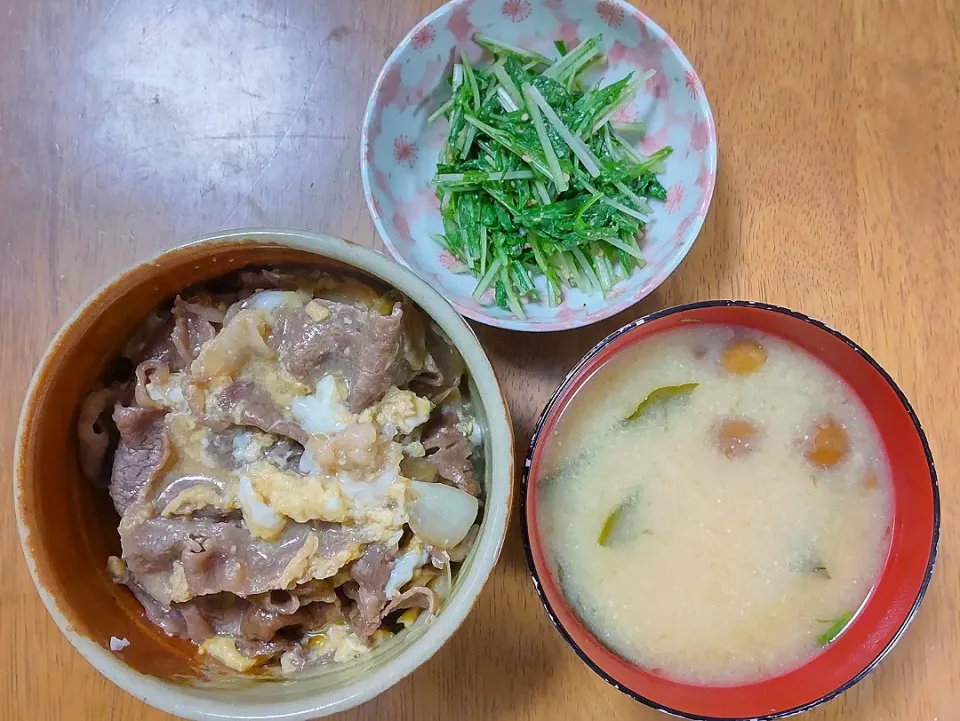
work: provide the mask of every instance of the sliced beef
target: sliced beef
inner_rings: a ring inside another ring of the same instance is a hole
[[[199,485],[208,485],[213,487],[219,496],[223,497],[225,490],[225,482],[213,474],[207,475],[192,474],[166,481],[162,488],[158,488],[152,502],[155,513],[160,514],[181,493]],[[242,520],[242,513],[238,510],[225,510],[214,505],[208,505],[197,508],[191,513],[182,515],[192,517],[228,521],[237,521]]]
[[[208,440],[205,449],[213,461],[218,465],[228,471],[233,471],[239,468],[239,464],[234,454],[235,444],[235,439],[242,434],[249,432],[244,427],[228,427],[222,431],[218,429],[207,436]]]
[[[301,444],[285,439],[280,439],[265,450],[265,456],[268,461],[280,469],[300,473],[300,461],[304,452],[304,448]]]
[[[276,269],[240,270],[238,277],[241,289],[249,293],[261,290],[288,289],[296,289],[298,282],[302,282],[299,275],[286,274]]]
[[[243,464],[234,454],[236,448],[235,439],[243,434],[252,432],[243,427],[231,426],[222,431],[211,433],[205,449],[218,466],[230,471],[238,470]],[[273,465],[280,469],[300,473],[299,465],[304,449],[301,444],[286,437],[280,437],[263,451],[263,458]]]
[[[320,558],[330,559],[347,549],[372,540],[369,529],[332,523],[314,522],[307,524],[288,523],[279,537],[271,542],[256,538],[240,525],[204,519],[168,518],[153,518],[131,528],[120,528],[124,559],[143,587],[158,600],[168,604],[184,591],[196,596],[228,591],[244,597],[283,587],[281,580],[287,567],[307,541],[311,531],[319,538],[317,553]],[[182,566],[181,581],[187,588],[174,588],[177,566]]]
[[[383,611],[384,616],[397,610],[417,607],[425,609],[431,615],[435,615],[438,610],[440,601],[436,592],[429,588],[422,586],[416,586],[407,590],[390,602]]]
[[[235,638],[239,650],[247,656],[272,655],[293,648],[292,641],[276,638],[281,630],[296,626],[301,632],[319,629],[342,616],[335,594],[327,593],[319,600],[311,599],[308,594],[295,595],[284,591],[274,591],[246,598],[224,592],[195,598],[185,602],[164,605],[147,592],[127,570],[123,575],[113,580],[128,587],[142,605],[149,620],[169,635],[182,637],[199,644],[216,635],[229,635]],[[268,646],[272,641],[276,647]]]
[[[331,301],[317,300],[330,314],[328,318],[319,322],[314,322],[302,307],[290,307],[279,310],[268,343],[277,353],[279,360],[293,377],[308,383],[325,374],[339,372],[348,373],[352,360],[351,356],[367,313],[350,305]]]
[[[190,375],[195,382],[205,383],[222,376],[231,375],[239,371],[251,360],[257,358],[269,359],[274,357],[274,352],[266,343],[262,334],[267,327],[263,315],[253,310],[239,310],[213,339],[206,342],[202,345],[196,358],[190,365]]]
[[[293,611],[261,604],[249,604],[241,620],[240,635],[246,639],[261,641],[271,641],[281,629],[299,625],[305,629],[319,629],[340,617],[341,613],[338,605],[318,602],[296,607]],[[290,599],[297,599],[294,595]]]
[[[215,396],[213,402],[216,418],[239,425],[256,427],[266,432],[289,437],[305,446],[310,436],[298,425],[285,419],[269,393],[250,379],[239,379]]]
[[[174,316],[167,311],[162,314],[152,314],[144,321],[131,338],[124,350],[123,355],[131,360],[135,367],[146,360],[155,360],[165,364],[174,372],[182,371],[185,367],[182,357],[178,351],[173,338],[176,322]]]
[[[391,386],[405,384],[411,376],[410,367],[404,353],[404,317],[402,305],[397,303],[388,317],[375,313],[370,313],[359,340],[359,352],[354,354],[355,369],[350,386],[349,405],[352,412],[358,413],[382,397]]]
[[[325,612],[325,604],[314,604],[317,608],[311,610],[310,606],[286,608],[271,603],[271,594],[284,593],[276,591],[246,599],[225,592],[207,596],[198,597],[186,602],[173,604],[173,608],[180,611],[187,622],[189,637],[195,643],[200,643],[215,635],[230,635],[240,642],[251,644],[272,641],[280,629],[303,624],[312,628],[313,619],[328,615],[335,618],[338,609],[334,605],[330,613]]]
[[[425,395],[435,400],[446,396],[454,389],[458,388],[465,372],[465,364],[459,352],[439,327],[432,325],[431,332],[425,335],[426,356],[423,367],[411,381],[409,387],[420,395]]]
[[[175,306],[179,305],[185,310],[204,320],[217,325],[224,324],[225,309],[236,300],[236,294],[219,294],[215,296],[207,293],[203,293],[184,300],[178,297]]]
[[[135,376],[136,382],[134,396],[137,405],[145,408],[158,407],[162,405],[152,399],[146,386],[153,380],[162,384],[166,383],[169,376],[169,369],[166,363],[158,360],[149,359],[140,363],[135,370]]]
[[[190,637],[188,621],[179,609],[164,605],[148,593],[137,581],[129,571],[125,571],[121,576],[113,578],[115,582],[125,585],[134,595],[143,607],[146,615],[149,620],[170,636]]]
[[[344,585],[344,593],[354,602],[347,614],[352,626],[359,637],[364,638],[369,637],[380,625],[381,612],[386,604],[386,594],[385,589],[394,566],[395,550],[385,544],[374,544],[367,548],[360,557],[351,565],[350,572],[351,581]]]
[[[216,331],[210,319],[212,310],[215,314],[216,309],[204,307],[196,303],[187,303],[178,296],[174,303],[174,317],[175,321],[172,336],[172,340],[184,366],[189,366],[198,356],[202,345],[215,337]]]
[[[251,602],[229,593],[220,593],[212,595],[199,597],[186,602],[172,604],[172,609],[180,612],[186,623],[188,638],[195,643],[199,644],[216,635],[225,634],[238,638],[243,617]]]
[[[321,579],[306,582],[296,586],[288,591],[290,595],[296,598],[299,606],[304,605],[318,601],[335,604],[339,603],[337,595],[334,588],[332,579]],[[273,597],[271,593],[271,602],[276,603]]]
[[[189,639],[196,644],[200,644],[217,634],[217,630],[212,622],[201,610],[195,601],[190,601],[174,605],[184,620],[186,627],[186,633],[177,634]],[[231,598],[239,600],[236,596],[230,596]]]
[[[115,385],[108,388],[100,388],[89,393],[81,403],[77,424],[78,450],[81,469],[86,478],[97,485],[103,485],[105,461],[110,443],[110,432],[105,417],[107,410],[113,407],[119,396],[119,387]]]
[[[286,308],[278,313],[269,341],[285,368],[298,380],[311,382],[326,374],[337,373],[347,378],[350,392],[348,402],[352,412],[360,412],[377,400],[393,385],[405,385],[423,365],[422,325],[413,320],[415,311],[411,308],[406,312],[402,303],[397,303],[389,316],[335,301],[315,300],[331,314],[320,322],[313,321],[303,308]],[[405,322],[405,312],[412,318]]]
[[[120,435],[120,441],[114,456],[110,487],[110,493],[116,509],[122,515],[131,504],[146,493],[150,484],[156,477],[169,456],[170,448],[165,432],[163,420],[167,410],[160,408],[125,407],[117,405],[112,416]]]
[[[472,548],[479,534],[479,524],[473,524],[459,544],[447,552],[448,557],[451,562],[458,563],[462,563]]]
[[[479,491],[474,468],[470,458],[474,450],[473,444],[457,427],[458,419],[456,411],[448,406],[444,406],[437,418],[433,419],[420,438],[426,453],[424,458],[436,467],[440,476],[471,495],[477,496]]]

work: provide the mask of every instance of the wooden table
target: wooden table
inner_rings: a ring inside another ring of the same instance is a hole
[[[33,366],[56,328],[96,286],[135,260],[204,232],[235,226],[280,225],[318,230],[379,246],[363,200],[358,172],[360,119],[377,71],[398,40],[439,0],[183,1],[175,0],[0,0],[0,375],[0,442],[3,503],[0,509],[0,708],[3,719],[167,719],[115,688],[83,661],[61,636],[34,591],[19,550],[10,498],[12,450],[18,410]],[[801,309],[859,340],[898,380],[924,421],[940,473],[944,519],[940,561],[925,604],[909,632],[889,658],[861,685],[806,717],[813,721],[955,721],[960,718],[960,531],[952,521],[959,511],[960,383],[955,357],[960,344],[960,14],[955,0],[764,1],[650,0],[643,8],[672,34],[699,70],[716,115],[720,138],[719,183],[707,223],[687,261],[651,298],[613,320],[585,330],[537,337],[479,328],[514,409],[519,451],[524,451],[537,411],[559,379],[590,345],[626,321],[663,306],[716,296],[761,299]],[[459,633],[433,660],[387,693],[341,719],[558,719],[659,719],[594,676],[551,628],[530,583],[515,517],[503,556],[476,609]]]

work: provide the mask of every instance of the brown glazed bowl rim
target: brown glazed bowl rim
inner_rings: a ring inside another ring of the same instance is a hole
[[[287,229],[258,228],[230,230],[207,235],[159,253],[120,272],[92,293],[61,327],[44,352],[27,389],[17,429],[15,449],[13,494],[19,539],[28,569],[46,609],[72,645],[100,672],[124,690],[158,709],[192,719],[311,719],[345,710],[371,699],[393,685],[434,655],[463,622],[475,603],[501,552],[512,506],[514,478],[514,444],[509,411],[491,364],[471,327],[440,294],[412,272],[378,252],[330,235]],[[69,605],[65,599],[58,598],[45,584],[29,540],[33,529],[23,504],[23,489],[33,480],[25,477],[33,409],[51,375],[61,372],[55,367],[60,348],[75,323],[109,305],[109,295],[127,275],[154,264],[160,271],[163,260],[191,248],[220,245],[225,251],[258,246],[304,251],[337,261],[383,280],[412,299],[450,338],[464,358],[486,416],[486,496],[481,530],[473,551],[459,571],[454,590],[439,614],[405,645],[397,636],[402,649],[367,669],[369,673],[336,684],[334,688],[314,688],[316,678],[297,679],[287,684],[249,684],[225,695],[222,688],[214,694],[200,684],[180,684],[138,672],[99,643],[72,627],[60,604]],[[260,698],[257,690],[285,685],[285,695]]]

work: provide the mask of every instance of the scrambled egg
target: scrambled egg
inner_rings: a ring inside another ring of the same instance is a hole
[[[328,319],[332,312],[326,307],[322,305],[315,300],[312,300],[307,303],[304,309],[308,316],[315,322],[322,322]]]
[[[263,340],[268,324],[268,316],[266,312],[250,309],[245,309],[238,312],[222,329],[215,337],[203,344],[197,357],[191,365],[191,375],[196,381],[203,382],[222,376],[229,375],[238,371],[254,358],[272,358],[276,355]]]
[[[151,400],[161,405],[186,411],[188,407],[181,383],[186,376],[182,373],[171,373],[166,376],[165,383],[160,383],[159,379],[153,378],[144,386]]]
[[[269,434],[255,430],[248,430],[238,434],[234,437],[232,454],[235,460],[241,465],[254,462],[262,458],[266,449],[275,442],[275,438]]]
[[[410,481],[400,473],[400,463],[403,457],[401,445],[389,441],[381,468],[370,474],[365,474],[358,478],[353,474],[342,471],[337,475],[337,481],[343,494],[349,501],[349,516],[356,524],[369,524],[383,528],[400,528],[407,522],[406,499]]]
[[[331,436],[342,430],[355,421],[357,417],[349,411],[345,404],[347,390],[343,382],[330,375],[326,375],[318,382],[314,394],[295,397],[290,405],[291,411],[302,427],[309,433]]]
[[[163,508],[160,514],[164,517],[169,517],[175,515],[189,515],[204,507],[211,507],[224,511],[228,511],[234,509],[234,500],[230,498],[224,498],[217,487],[210,483],[199,483],[182,491]]]
[[[432,410],[432,404],[428,399],[418,396],[410,390],[401,390],[396,387],[391,387],[379,402],[362,412],[359,419],[361,423],[375,423],[380,427],[382,437],[392,439],[399,434],[408,434],[427,421]]]
[[[235,375],[236,379],[248,379],[255,382],[268,393],[279,408],[290,408],[297,398],[309,393],[309,387],[295,379],[285,368],[271,358],[254,357],[248,360],[240,372]]]
[[[180,560],[173,561],[173,569],[169,581],[171,592],[169,600],[173,602],[184,602],[194,597],[194,594],[190,591],[184,567]]]
[[[127,571],[127,565],[123,560],[115,556],[109,556],[107,568],[113,579],[116,580],[121,579]]]
[[[400,594],[400,588],[411,581],[417,568],[426,563],[428,559],[428,553],[421,540],[414,535],[409,545],[397,556],[384,591],[387,599],[391,599]]]
[[[250,478],[242,476],[237,489],[237,501],[243,513],[245,523],[251,534],[269,540],[277,537],[282,531],[286,524],[285,518],[276,512],[255,489]]]
[[[318,580],[334,576],[343,566],[360,556],[360,543],[353,544],[334,555],[325,557],[316,555],[320,547],[319,538],[316,533],[311,532],[304,543],[284,570],[279,579],[279,586],[286,589],[290,589],[297,585],[313,580]]]
[[[239,672],[244,672],[256,665],[257,660],[242,655],[237,649],[233,638],[228,635],[217,635],[203,642],[199,647],[199,653],[212,656],[228,667]]]
[[[273,314],[278,308],[301,306],[313,297],[303,292],[279,290],[264,290],[256,293],[242,302],[242,308],[250,308],[261,311],[266,311],[270,316],[272,321]]]
[[[209,429],[196,422],[188,413],[168,413],[164,420],[168,438],[178,457],[177,463],[194,461],[208,468],[217,468],[218,466],[207,452]]]
[[[367,525],[385,529],[398,529],[408,522],[408,515],[406,508],[407,491],[409,487],[409,479],[397,474],[393,480],[376,502],[370,503],[354,503],[349,510],[349,516],[355,523]],[[342,488],[344,480],[340,478]]]
[[[369,648],[359,639],[347,623],[333,623],[328,626],[319,634],[311,638],[309,645],[310,654],[314,656],[324,656],[332,653],[335,662],[347,661],[369,652]]]
[[[419,616],[422,610],[422,609],[414,607],[407,610],[396,620],[406,628],[411,626]]]
[[[306,522],[310,520],[319,520],[335,522],[343,522],[348,518],[347,506],[336,483],[325,481],[320,475],[301,476],[289,471],[284,471],[267,462],[260,462],[248,468],[247,473],[255,490],[273,510],[298,522]]]

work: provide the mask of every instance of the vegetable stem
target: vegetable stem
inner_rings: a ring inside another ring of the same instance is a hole
[[[848,625],[853,618],[853,614],[848,612],[843,614],[838,618],[832,621],[819,621],[822,623],[831,623],[831,626],[822,634],[818,637],[817,642],[819,646],[826,646],[838,637]]]
[[[494,258],[486,272],[481,278],[476,287],[472,295],[475,300],[479,301],[484,293],[490,286],[498,274],[502,264],[500,258]]]
[[[599,161],[590,149],[566,127],[559,117],[535,87],[528,85],[524,85],[524,92],[526,96],[529,88],[529,95],[528,100],[532,100],[543,112],[543,114],[581,162],[589,174],[596,179],[600,174]]]
[[[525,99],[527,109],[530,114],[548,166],[550,171],[550,175],[554,184],[560,192],[566,191],[568,187],[567,180],[560,167],[558,158],[550,140],[536,98],[539,93],[529,84],[523,84],[522,91]]]
[[[520,91],[508,74],[502,64],[496,64],[493,69],[494,74],[501,85],[504,91],[508,94],[514,105],[514,110],[518,108],[523,102]]]

